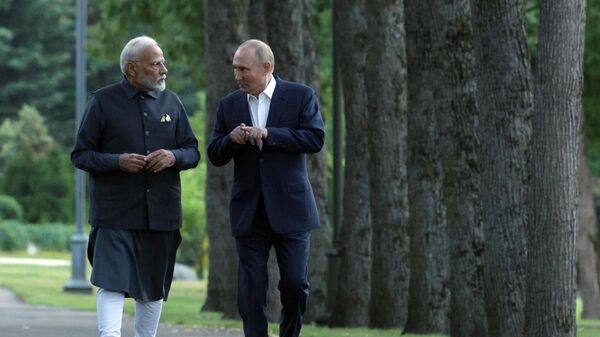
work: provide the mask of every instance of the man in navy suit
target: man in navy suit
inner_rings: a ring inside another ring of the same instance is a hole
[[[314,90],[301,84],[289,82],[273,75],[274,57],[269,46],[260,40],[248,40],[238,47],[233,60],[233,70],[239,89],[221,99],[208,151],[209,160],[216,166],[222,166],[234,159],[234,178],[230,202],[230,217],[232,233],[235,238],[239,260],[238,281],[238,301],[239,311],[244,323],[244,333],[246,337],[268,337],[265,312],[268,283],[267,263],[271,246],[275,249],[281,277],[278,287],[282,305],[280,337],[299,337],[308,294],[307,264],[309,253],[310,230],[319,227],[319,218],[311,186],[307,177],[306,154],[320,152],[324,141],[324,127]]]

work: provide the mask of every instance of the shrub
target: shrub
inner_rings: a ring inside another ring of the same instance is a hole
[[[3,192],[16,198],[23,207],[24,220],[30,223],[37,223],[59,221],[72,221],[73,187],[73,171],[67,155],[57,147],[52,147],[44,154],[37,154],[25,148],[8,160],[3,172],[2,187]]]
[[[0,223],[0,250],[4,251],[25,250],[28,243],[34,244],[38,249],[48,251],[69,251],[71,246],[71,238],[75,231],[75,226],[57,223],[43,224],[22,224],[15,221],[5,221]]]
[[[71,246],[71,237],[75,232],[75,228],[73,225],[55,224],[43,224],[41,225],[26,225],[29,234],[30,240],[38,249],[49,251],[69,251]]]
[[[6,251],[21,250],[25,249],[29,240],[29,234],[26,228],[21,224],[17,222],[9,221],[0,222],[0,250]]]
[[[0,195],[0,220],[4,220],[8,219],[13,220],[20,220],[23,215],[23,211],[21,206],[18,201],[14,198],[10,196],[6,195]]]

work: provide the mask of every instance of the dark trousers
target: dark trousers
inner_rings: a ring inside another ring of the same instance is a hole
[[[252,229],[246,235],[236,238],[236,243],[239,260],[238,281],[238,301],[239,311],[243,321],[245,337],[268,337],[268,325],[265,313],[266,305],[266,296],[268,285],[268,273],[267,264],[271,247],[274,247],[281,277],[278,285],[282,307],[280,329],[280,337],[298,337],[302,326],[302,316],[305,311],[309,285],[307,271],[307,265],[309,253],[310,233],[306,232],[287,234],[278,234],[274,232],[269,224],[265,211],[264,202],[261,197],[256,213],[255,219]]]

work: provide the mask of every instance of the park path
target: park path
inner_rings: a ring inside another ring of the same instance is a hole
[[[73,310],[39,305],[28,305],[8,289],[0,287],[0,337],[93,337],[98,336],[97,329],[97,324],[95,312]],[[157,337],[243,337],[242,333],[238,330],[229,330],[209,329],[160,324],[158,330]],[[132,316],[124,315],[122,333],[123,337],[134,337],[133,320]],[[41,259],[31,259],[1,258],[0,263],[39,264]],[[48,259],[45,263],[63,263],[58,260]]]
[[[0,336],[5,337],[89,337],[97,336],[96,317],[95,312],[73,310],[37,305],[30,305],[25,303],[6,288],[0,288]],[[224,330],[193,328],[160,324],[157,337],[242,337],[240,330]],[[132,316],[124,315],[122,337],[134,337]]]

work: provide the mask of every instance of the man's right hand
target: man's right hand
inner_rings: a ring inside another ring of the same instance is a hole
[[[119,168],[123,171],[130,173],[136,173],[141,171],[145,167],[146,163],[145,156],[143,155],[131,153],[125,153],[120,155],[118,160]]]
[[[247,136],[246,132],[241,128],[246,126],[245,125],[244,123],[242,123],[240,125],[230,132],[229,136],[231,140],[235,143],[240,145],[244,145],[245,144],[247,140]]]

